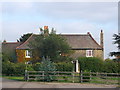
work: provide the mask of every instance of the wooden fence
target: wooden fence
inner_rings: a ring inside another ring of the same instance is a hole
[[[116,73],[101,73],[87,72],[83,72],[81,71],[80,73],[74,72],[63,72],[59,71],[51,72],[37,71],[25,71],[25,79],[26,81],[33,80],[39,80],[44,81],[45,76],[48,75],[52,77],[57,77],[53,80],[58,81],[62,80],[71,82],[75,83],[73,82],[82,82],[80,83],[84,82],[88,82],[98,80],[96,81],[101,80],[104,82],[104,80],[108,81],[113,80],[115,81],[116,80],[117,82],[120,76],[120,74]]]

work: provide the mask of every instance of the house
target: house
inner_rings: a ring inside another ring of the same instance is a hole
[[[100,36],[100,44],[98,44],[89,32],[86,34],[59,34],[63,37],[67,39],[66,40],[71,47],[71,51],[72,50],[75,52],[70,56],[74,58],[81,57],[98,57],[103,59],[104,58],[104,54],[103,39],[103,32],[101,29]],[[11,51],[15,51],[15,54],[16,52],[18,62],[22,62],[31,60],[32,59],[30,55],[29,49],[31,49],[28,46],[29,43],[32,42],[37,35],[36,34],[32,34],[24,43],[16,42],[11,43],[7,42],[3,42],[2,44],[3,52],[11,50]],[[43,27],[46,28],[48,28],[48,26]]]

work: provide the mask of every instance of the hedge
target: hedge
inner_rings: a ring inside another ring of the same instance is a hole
[[[70,62],[58,62],[60,63],[55,63],[55,64],[57,71],[71,71],[72,73],[74,65]]]
[[[120,63],[110,59],[106,59],[105,61],[99,58],[95,57],[80,57],[78,58],[80,65],[80,70],[85,71],[85,70],[93,72],[101,72],[112,73],[116,73],[120,72],[119,65],[120,67]]]
[[[8,61],[6,62],[2,62],[2,74],[6,75],[10,75],[19,76],[17,75],[22,76],[25,74],[25,69],[29,70],[31,70],[29,71],[34,70],[31,65],[27,65],[27,69],[26,66],[24,63],[13,63]]]

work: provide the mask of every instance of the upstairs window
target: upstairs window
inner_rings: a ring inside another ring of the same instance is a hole
[[[29,50],[26,50],[25,52],[25,56],[26,58],[30,58],[31,56],[31,54]]]
[[[93,57],[93,50],[86,50],[86,57]]]

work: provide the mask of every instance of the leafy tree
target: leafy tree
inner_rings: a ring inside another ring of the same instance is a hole
[[[22,34],[24,35],[20,37],[19,40],[16,41],[21,42],[25,42],[32,34],[33,33],[29,33],[25,34]]]
[[[40,31],[42,32],[41,34],[36,36],[36,37],[29,45],[30,49],[31,47],[32,55],[35,60],[40,59],[43,57],[47,58],[45,57],[49,56],[50,57],[52,61],[57,62],[59,62],[60,58],[63,58],[63,61],[67,56],[67,55],[69,52],[70,47],[64,38],[59,35],[56,35],[55,31],[52,29],[52,33],[51,31],[49,35],[49,31],[43,32],[43,31],[41,28]]]
[[[115,44],[119,45],[117,46],[119,50],[120,48],[120,32],[118,35],[116,34],[113,35],[113,39],[115,40],[114,43]],[[120,57],[120,52],[119,51],[117,52],[110,52],[111,57],[112,56],[115,56]]]

